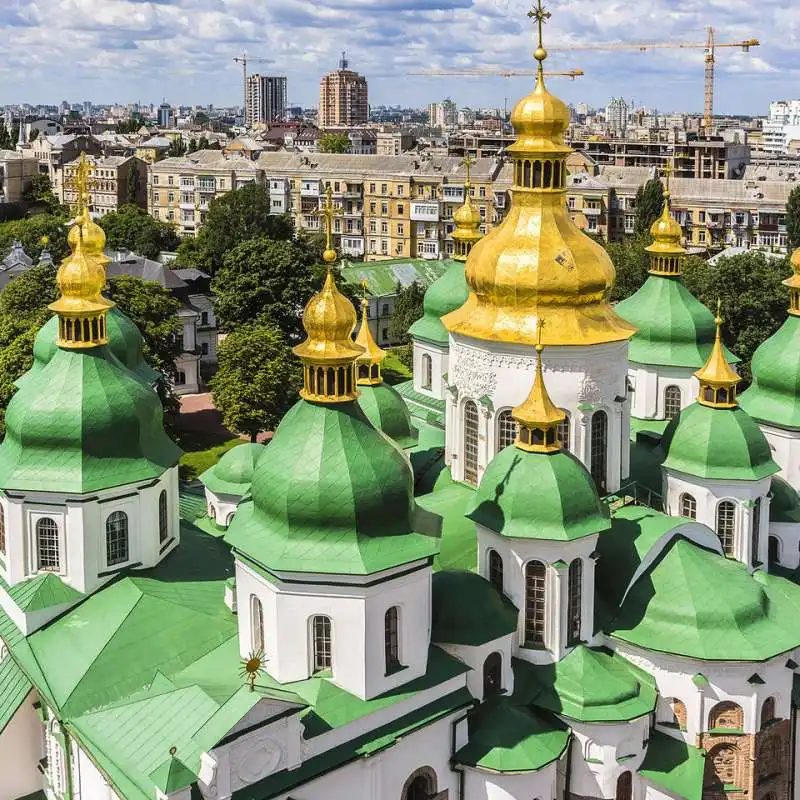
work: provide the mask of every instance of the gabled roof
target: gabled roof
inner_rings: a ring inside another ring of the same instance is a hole
[[[159,262],[148,259],[131,252],[117,253],[117,257],[107,265],[106,270],[108,277],[112,277],[120,275],[130,275],[144,280],[158,282],[165,288],[173,290],[186,288],[187,284],[181,278],[175,270]]]
[[[706,761],[705,753],[700,749],[687,744],[682,738],[674,737],[654,729],[650,735],[650,740],[645,758],[639,769],[639,775],[673,794],[688,800],[701,800],[703,793],[703,780]]]
[[[416,282],[425,289],[443,275],[452,264],[452,261],[444,261],[402,258],[375,262],[342,262],[341,273],[343,281],[355,287],[361,287],[362,282],[366,282],[366,290],[371,297],[395,295],[398,283],[405,288]]]
[[[30,681],[11,655],[7,655],[0,663],[0,735],[12,719],[33,687]]]

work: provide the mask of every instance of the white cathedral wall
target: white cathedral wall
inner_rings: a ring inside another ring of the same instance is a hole
[[[571,450],[589,469],[591,464],[591,417],[598,411],[606,412],[608,419],[607,448],[607,491],[617,491],[628,470],[630,423],[630,408],[627,389],[628,363],[628,342],[618,342],[588,346],[547,346],[543,353],[544,379],[553,403],[569,413],[571,424]],[[535,349],[530,346],[507,343],[485,342],[451,334],[446,417],[446,460],[456,480],[464,480],[464,405],[469,399],[477,403],[480,421],[477,473],[479,481],[496,451],[495,434],[499,414],[522,403],[532,388],[535,364]],[[478,402],[487,397],[490,404]]]
[[[413,372],[414,390],[422,394],[436,399],[443,400],[445,396],[444,376],[448,373],[448,345],[441,346],[421,339],[414,339],[413,346]],[[431,387],[425,386],[426,372],[423,362],[425,355],[431,359]]]
[[[720,502],[731,501],[735,506],[734,557],[742,563],[751,564],[751,554],[754,506],[756,500],[761,499],[758,550],[758,558],[764,570],[768,569],[768,541],[771,476],[757,481],[724,481],[696,478],[664,467],[663,472],[665,488],[666,512],[673,516],[681,516],[681,497],[685,494],[691,495],[697,502],[696,521],[706,525],[715,532],[717,528],[717,510]]]
[[[320,583],[282,583],[276,578],[274,583],[265,579],[237,559],[236,566],[237,606],[241,655],[245,657],[253,650],[251,596],[257,597],[262,602],[264,621],[264,645],[267,673],[282,683],[309,678],[312,672],[311,619],[318,614],[331,618],[333,681],[356,696],[370,698],[415,679],[426,673],[430,631],[429,623],[418,625],[420,620],[430,621],[431,611],[431,571],[429,565],[368,586],[355,584],[331,586],[324,583],[336,576],[316,576]],[[399,656],[404,669],[386,675],[384,641],[384,615],[391,606],[399,608]]]
[[[780,718],[791,718],[791,695],[794,672],[785,666],[788,659],[797,656],[789,652],[763,663],[712,662],[653,652],[611,639],[611,643],[617,652],[652,676],[656,683],[659,695],[659,704],[656,717],[659,727],[666,719],[666,704],[672,697],[684,703],[687,714],[686,731],[678,731],[673,727],[667,728],[671,734],[682,736],[687,743],[694,745],[699,734],[708,730],[709,714],[718,703],[724,701],[734,702],[742,707],[744,716],[744,733],[754,733],[759,730],[761,709],[765,700],[774,697],[776,715]],[[699,674],[707,678],[707,685],[697,686],[692,678]],[[756,673],[765,684],[751,684],[747,680]]]
[[[75,800],[119,800],[119,797],[102,774],[83,750],[78,749],[78,756],[77,760],[78,774],[77,786],[75,786]]]
[[[495,639],[489,642],[477,646],[459,645],[444,643],[437,643],[443,650],[466,664],[470,669],[466,676],[468,690],[479,701],[484,701],[483,671],[484,663],[489,656],[494,653],[500,654],[502,661],[502,691],[508,695],[512,694],[514,685],[512,663],[512,656],[516,649],[513,634]]]
[[[210,517],[221,526],[228,527],[235,513],[242,498],[227,494],[216,494],[206,487],[204,491],[207,507],[207,512]]]
[[[31,794],[42,788],[43,778],[37,767],[42,755],[42,724],[33,707],[36,697],[32,691],[27,697],[0,735],[0,800],[11,800]]]
[[[770,445],[774,459],[781,469],[778,474],[796,490],[800,491],[800,431],[796,431],[779,428],[762,423],[760,427]]]
[[[771,522],[769,526],[769,536],[777,539],[777,551],[778,561],[781,566],[790,569],[796,569],[800,564],[800,523],[781,523]]]
[[[694,375],[695,369],[640,364],[631,362],[629,366],[629,376],[632,388],[631,399],[631,416],[641,419],[665,419],[665,389],[670,386],[677,386],[681,392],[681,410],[685,409],[695,401],[699,392],[699,384]]]
[[[464,767],[464,800],[530,800],[534,798],[555,798],[560,796],[558,789],[558,760],[535,772],[511,774],[492,773],[469,767]]]

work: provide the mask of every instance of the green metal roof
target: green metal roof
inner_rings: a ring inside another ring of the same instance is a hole
[[[153,479],[178,462],[180,451],[164,432],[162,408],[157,395],[122,367],[105,346],[84,350],[59,349],[45,367],[30,374],[10,402],[5,419],[6,435],[0,449],[0,487],[5,489],[50,491],[54,485],[62,492],[83,494],[124,484]]]
[[[12,656],[8,655],[0,663],[0,735],[18,710],[33,687],[30,681],[16,662]]]
[[[769,510],[770,522],[785,523],[800,523],[800,496],[794,488],[782,478],[777,475],[772,478],[771,491],[772,497]]]
[[[738,398],[741,405],[754,419],[783,428],[800,429],[800,317],[790,314],[779,330],[759,346],[753,357],[751,365],[753,380],[751,387]]]
[[[646,756],[639,769],[639,774],[646,779],[674,794],[687,800],[702,800],[703,792],[703,780],[706,761],[704,752],[700,749],[687,744],[682,738],[674,737],[654,729],[651,733]]]
[[[438,531],[421,532],[426,517],[418,512],[413,495],[413,473],[402,451],[374,428],[356,402],[322,406],[301,400],[288,412],[275,433],[267,457],[258,462],[252,485],[253,501],[241,505],[225,538],[237,550],[271,570],[366,575],[433,555],[439,551]]]
[[[0,587],[12,598],[19,609],[27,613],[66,604],[78,602],[84,595],[64,582],[61,578],[52,573],[46,573],[10,586],[0,576]]]
[[[516,632],[518,611],[508,599],[500,595],[492,585],[477,573],[461,570],[447,570],[434,573],[432,584],[432,640],[439,643],[477,646]]]
[[[192,772],[175,756],[170,756],[163,764],[151,773],[149,777],[157,788],[165,794],[169,794],[192,785],[197,780],[197,776]]]
[[[377,385],[367,385],[359,386],[360,394],[358,402],[365,415],[374,426],[385,434],[402,448],[407,449],[416,446],[418,436],[416,429],[412,427],[410,413],[401,395],[391,386],[384,382]]]
[[[454,755],[454,760],[458,763],[497,773],[519,773],[536,772],[561,757],[565,751],[570,739],[570,731],[557,719],[550,715],[516,705],[510,698],[499,697],[489,699],[474,710],[469,717],[469,742]]]
[[[499,534],[509,538],[569,541],[601,532],[610,528],[608,509],[601,503],[592,478],[580,461],[568,452],[544,453],[526,453],[513,445],[505,448],[492,459],[483,476],[468,513],[470,519]]]
[[[617,314],[637,328],[637,332],[630,341],[629,360],[636,363],[663,366],[683,367],[698,369],[706,363],[715,340],[716,330],[713,314],[685,288],[679,277],[650,276],[636,293],[614,306]],[[736,363],[740,360],[726,349],[725,354],[729,363]]]
[[[415,339],[421,339],[444,345],[449,342],[449,335],[441,320],[443,316],[458,309],[466,302],[469,292],[465,276],[465,263],[457,261],[449,261],[449,266],[442,276],[428,288],[424,298],[424,315],[410,327],[409,332]]]
[[[439,552],[434,561],[434,568],[438,570],[453,569],[474,569],[477,562],[477,542],[474,524],[465,515],[474,495],[474,488],[462,483],[451,483],[430,493],[417,498],[418,506],[440,516],[443,520]]]
[[[655,707],[657,695],[652,677],[627,661],[621,656],[603,648],[595,649],[580,644],[556,664],[536,665],[514,658],[515,693],[528,702],[565,717],[584,722],[626,721],[651,713]]]
[[[441,277],[452,263],[448,261],[401,258],[371,262],[342,261],[341,274],[344,282],[359,289],[365,280],[367,292],[372,296],[389,296],[395,294],[398,281],[404,288],[415,282],[426,288]]]
[[[666,456],[662,466],[704,479],[739,480],[757,480],[775,474],[780,468],[772,458],[770,446],[756,422],[741,408],[726,409],[709,407],[696,403],[683,410],[671,423],[664,434],[662,446]]]
[[[228,450],[219,461],[200,475],[199,479],[205,487],[216,494],[224,494],[242,498],[249,495],[253,476],[257,462],[266,452],[265,445],[254,443],[243,443]]]
[[[422,420],[426,423],[444,429],[444,417],[446,405],[445,401],[434,398],[415,391],[413,379],[394,385],[395,389],[404,399],[414,420]]]

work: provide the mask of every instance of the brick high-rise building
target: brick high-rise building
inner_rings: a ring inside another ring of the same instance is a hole
[[[327,74],[321,80],[320,92],[319,127],[354,126],[367,123],[369,110],[368,99],[368,85],[365,77],[350,69],[346,54],[342,53],[338,70]]]

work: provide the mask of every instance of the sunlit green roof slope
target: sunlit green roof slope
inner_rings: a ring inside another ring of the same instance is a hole
[[[472,487],[462,483],[449,483],[443,481],[446,485],[416,499],[420,507],[441,517],[442,522],[440,550],[434,561],[434,568],[438,570],[449,569],[475,569],[477,562],[477,541],[474,523],[466,515],[475,491]]]
[[[412,337],[444,345],[448,343],[449,335],[441,320],[443,316],[458,309],[466,302],[469,292],[465,276],[465,263],[456,261],[448,261],[449,266],[444,274],[427,289],[424,299],[424,315],[408,329]]]
[[[639,775],[675,795],[690,800],[702,800],[703,792],[703,780],[706,761],[705,753],[700,749],[687,744],[683,739],[656,730],[651,732],[646,756],[639,769]]]
[[[386,435],[404,449],[416,446],[418,435],[416,429],[412,427],[410,413],[401,395],[391,386],[384,382],[376,385],[365,385],[359,386],[360,395],[358,399],[358,403],[365,415],[375,427]]]
[[[218,462],[200,475],[199,479],[207,489],[216,494],[225,494],[240,497],[244,497],[249,494],[253,475],[258,461],[266,451],[266,446],[256,443],[243,443],[232,448],[223,455]]]
[[[25,698],[32,689],[32,685],[30,681],[16,662],[13,657],[7,655],[0,663],[0,735],[22,705]]]

